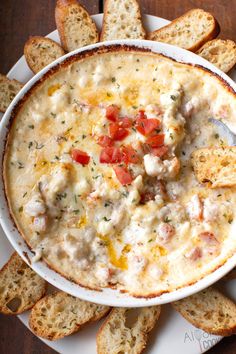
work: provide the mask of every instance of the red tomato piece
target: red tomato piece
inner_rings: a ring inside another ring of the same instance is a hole
[[[127,164],[130,163],[136,164],[139,163],[139,159],[140,160],[136,150],[131,146],[123,146],[122,149],[123,156],[122,157],[122,161]]]
[[[147,117],[144,110],[140,110],[137,116],[137,120],[140,119],[146,119]]]
[[[128,128],[132,127],[132,119],[128,117],[123,117],[119,119],[119,126],[123,128]]]
[[[88,164],[90,160],[90,156],[85,152],[82,151],[78,149],[72,149],[71,154],[71,156],[74,161],[83,165],[87,165]]]
[[[111,123],[109,126],[109,134],[112,139],[116,141],[121,141],[125,139],[129,134],[128,130],[124,128],[120,128],[119,124],[117,123]]]
[[[119,108],[115,105],[111,105],[106,108],[106,118],[111,121],[116,122],[118,118],[119,114]]]
[[[147,138],[146,143],[152,147],[152,148],[161,147],[163,144],[164,146],[164,134],[157,134],[159,135],[155,135]]]
[[[120,183],[123,185],[131,184],[131,183],[133,180],[133,178],[131,174],[127,169],[127,168],[120,166],[115,166],[114,169],[116,176]]]
[[[103,135],[105,136],[100,136],[97,141],[98,144],[103,147],[110,146],[111,146],[115,143],[114,142],[109,136]]]
[[[153,148],[152,147],[151,152],[154,156],[163,157],[168,151],[168,147],[166,146],[162,146],[160,147]]]
[[[100,163],[109,163],[107,164],[117,163],[121,162],[122,156],[122,154],[119,148],[115,147],[106,147],[102,149],[100,156]]]
[[[157,119],[138,119],[136,122],[136,128],[141,134],[146,136],[151,134],[155,129],[159,129],[161,125],[160,121]]]

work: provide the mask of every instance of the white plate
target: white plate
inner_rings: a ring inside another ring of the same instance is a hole
[[[188,354],[197,354],[205,351],[209,349],[221,339],[221,337],[210,335],[193,327],[178,314],[173,311],[170,305],[164,305],[162,309],[161,319],[158,323],[158,328],[154,331],[148,349],[148,354],[163,354],[175,351]],[[77,334],[55,342],[43,341],[60,353],[67,354],[81,353],[96,354],[96,342],[95,344],[96,332],[99,326],[96,322]],[[18,81],[26,82],[33,76],[26,63],[23,56],[9,72],[8,77],[20,80]],[[9,257],[13,250],[0,227],[0,237],[1,241],[0,256],[0,266],[2,266]],[[159,28],[167,24],[169,21],[157,17],[146,15],[144,18],[147,30],[153,30]],[[232,281],[227,284],[227,288],[231,295],[236,294],[236,282]],[[56,30],[47,36],[59,43],[59,38]],[[100,29],[101,27],[102,15],[92,16]],[[28,314],[20,315],[19,317],[27,327]],[[236,81],[236,71],[231,73]]]

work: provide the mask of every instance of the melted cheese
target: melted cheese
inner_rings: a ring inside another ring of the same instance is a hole
[[[192,151],[198,147],[221,145],[208,118],[213,115],[226,121],[236,130],[235,118],[236,100],[220,83],[216,78],[196,68],[174,62],[164,57],[147,53],[135,53],[121,52],[101,54],[68,64],[40,84],[19,111],[11,127],[6,151],[4,170],[8,200],[15,221],[20,231],[35,252],[62,274],[86,286],[97,288],[112,286],[140,296],[145,296],[175,289],[196,281],[225,261],[236,250],[236,240],[234,234],[234,221],[236,210],[235,189],[209,190],[200,185],[194,177],[189,160]],[[139,152],[140,163],[128,165],[135,179],[129,186],[122,186],[114,172],[112,164],[101,164],[99,160],[102,147],[97,144],[97,137],[109,134],[105,108],[112,104],[119,106],[121,116],[128,116],[134,120],[139,110],[145,110],[148,118],[160,119],[168,152],[166,157],[156,157],[151,152],[144,154],[141,148],[147,139],[135,129],[129,129],[129,135],[121,142],[117,142],[115,146],[130,145]],[[73,148],[85,151],[90,157],[89,164],[84,166],[72,160],[71,153]]]

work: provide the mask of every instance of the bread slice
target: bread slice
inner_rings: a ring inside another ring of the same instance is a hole
[[[172,303],[172,305],[176,311],[177,311],[188,321],[194,325],[194,326],[212,334],[225,336],[229,336],[236,333],[236,305],[229,299],[217,290],[213,288],[209,288],[196,294],[179,301]]]
[[[33,308],[30,315],[29,322],[30,327],[36,335],[51,340],[56,340],[62,338],[78,331],[81,327],[81,326],[100,319],[106,315],[110,309],[109,307],[95,304],[81,300],[63,292],[60,291],[53,294],[49,294],[39,301]]]
[[[192,9],[173,21],[169,24],[156,31],[149,33],[148,39],[155,41],[163,42],[178,46],[180,47],[194,52],[200,48],[208,41],[215,38],[219,34],[220,30],[219,24],[213,16],[209,13],[201,9]]]
[[[97,29],[95,24],[91,18],[86,10],[75,0],[57,0],[55,11],[55,18],[57,27],[63,48],[67,51],[72,51],[78,48],[91,44],[98,42],[99,37]]]
[[[146,39],[146,33],[143,26],[142,21],[140,8],[137,0],[106,0],[104,7],[104,13],[102,30],[101,35],[101,41],[121,39]]]
[[[100,328],[97,334],[97,354],[118,354],[123,353],[138,354],[142,352],[146,346],[148,335],[155,325],[159,317],[161,308],[158,305],[153,307],[149,307],[136,309],[120,308],[114,308]]]
[[[51,39],[39,36],[31,36],[25,44],[24,49],[24,53],[26,61],[32,71],[36,73],[52,62],[65,54],[65,52],[61,46],[57,43]]]
[[[19,255],[15,252],[1,270],[0,273],[0,312],[6,314],[12,315],[21,313],[29,309],[45,294],[46,288],[46,282],[39,276],[23,261]]]
[[[196,177],[199,182],[205,184],[211,188],[230,187],[236,185],[236,145],[231,147],[207,148],[198,149],[192,153],[191,160],[194,172]]]
[[[215,39],[211,41],[209,41],[202,46],[196,53],[197,54],[204,58],[213,64],[221,70],[226,73],[231,70],[236,63],[236,43],[231,40]]]
[[[0,74],[0,112],[2,112],[4,113],[16,95],[24,85],[18,81],[16,80],[12,80],[8,79],[5,75]]]
[[[232,268],[234,269],[230,271],[227,275],[222,278],[223,281],[229,281],[235,279],[236,279],[236,267],[234,268]]]

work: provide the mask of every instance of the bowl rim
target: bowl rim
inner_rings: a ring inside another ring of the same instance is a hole
[[[14,248],[26,262],[30,266],[43,278],[53,285],[66,292],[85,300],[105,305],[123,307],[136,307],[157,305],[172,302],[193,294],[213,284],[230,271],[236,264],[236,254],[234,254],[215,270],[193,284],[181,288],[155,297],[147,298],[138,298],[128,294],[121,294],[118,290],[106,289],[100,291],[87,289],[68,280],[51,269],[43,262],[32,263],[31,260],[34,255],[29,249],[19,232],[17,230],[9,211],[6,199],[3,181],[3,177],[1,172],[0,187],[0,200],[2,205],[0,209],[0,222],[6,236]],[[152,52],[162,54],[170,58],[184,63],[197,64],[217,75],[222,79],[236,92],[236,86],[235,82],[209,62],[193,53],[178,47],[163,43],[144,40],[117,40],[94,44],[78,49],[63,56],[53,62],[44,68],[29,80],[16,96],[6,111],[0,123],[0,158],[3,164],[4,148],[9,128],[10,119],[13,111],[21,99],[26,96],[27,92],[50,70],[67,59],[85,51],[93,51],[103,47],[110,47],[120,45],[130,46],[140,49],[146,49]]]

